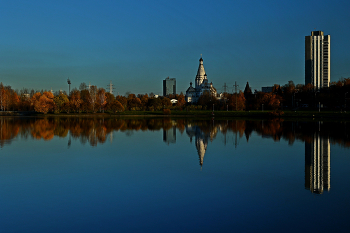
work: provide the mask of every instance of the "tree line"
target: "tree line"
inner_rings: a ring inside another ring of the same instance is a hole
[[[49,112],[56,113],[90,113],[103,112],[114,113],[126,111],[153,111],[168,110],[172,109],[181,110],[185,108],[191,110],[227,110],[231,111],[254,110],[264,110],[294,109],[302,107],[315,108],[320,107],[332,109],[345,109],[349,108],[348,100],[350,96],[350,78],[343,78],[338,81],[331,83],[329,88],[315,89],[313,85],[309,84],[306,85],[300,84],[295,85],[292,80],[283,86],[276,84],[272,87],[270,92],[262,92],[256,91],[253,93],[248,82],[243,92],[236,93],[232,94],[228,93],[223,93],[220,99],[212,95],[208,92],[203,93],[196,104],[186,103],[184,94],[171,95],[166,97],[160,97],[156,98],[153,93],[147,94],[138,94],[128,93],[124,96],[120,95],[115,96],[104,89],[93,86],[87,87],[86,83],[82,83],[78,89],[74,89],[68,94],[64,92],[37,91],[24,89],[18,91],[11,88],[0,83],[0,111],[34,111],[45,114]],[[175,99],[178,101],[173,104],[170,99]]]
[[[283,86],[276,84],[272,87],[270,92],[258,92],[252,93],[252,92],[248,82],[244,91],[246,110],[257,110],[264,109],[268,110],[287,109],[296,109],[303,108],[307,109],[320,108],[324,108],[332,110],[343,109],[349,108],[349,103],[348,102],[350,95],[350,78],[341,78],[340,80],[330,83],[330,87],[317,89],[311,84],[305,84],[307,85],[299,84],[295,85],[293,81],[290,81]]]
[[[49,112],[55,113],[59,113],[63,112],[68,113],[86,113],[107,112],[111,113],[122,112],[126,110],[131,111],[143,110],[146,111],[157,111],[162,110],[165,108],[174,108],[181,109],[186,104],[184,95],[182,93],[178,95],[156,98],[153,94],[151,97],[147,94],[135,94],[129,93],[125,96],[118,95],[116,96],[108,92],[103,88],[99,88],[96,86],[87,87],[85,83],[81,83],[79,90],[75,88],[68,94],[64,92],[56,92],[55,94],[49,91],[38,91],[23,89],[20,91],[15,91],[9,86],[5,86],[0,82],[0,111],[33,111],[45,114]],[[176,99],[177,103],[173,105],[170,99]]]

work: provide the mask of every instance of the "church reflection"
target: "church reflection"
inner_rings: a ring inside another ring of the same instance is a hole
[[[330,141],[328,137],[321,137],[320,132],[315,132],[310,142],[305,142],[305,188],[316,194],[321,194],[325,191],[330,191]]]
[[[212,130],[206,131],[201,130],[199,126],[190,124],[189,124],[185,126],[186,130],[186,134],[190,137],[190,142],[192,143],[194,137],[195,141],[195,144],[199,158],[199,163],[201,167],[203,166],[204,158],[207,148],[209,140],[212,141],[215,137],[217,133],[217,129],[215,126]]]

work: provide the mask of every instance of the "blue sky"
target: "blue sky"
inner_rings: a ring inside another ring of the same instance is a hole
[[[17,89],[23,88],[63,90],[68,91],[67,78],[72,82],[71,88],[76,87],[82,82],[106,88],[111,79],[115,88],[114,93],[124,94],[128,91],[135,93],[162,93],[162,80],[168,77],[177,79],[177,92],[185,92],[192,80],[193,83],[197,71],[199,58],[203,53],[204,65],[209,81],[221,92],[225,82],[231,92],[235,81],[242,90],[248,80],[253,89],[261,89],[261,86],[284,85],[290,80],[304,85],[304,37],[314,30],[321,30],[331,35],[331,81],[336,81],[343,77],[350,77],[350,24],[350,1],[273,1],[255,1],[251,0],[239,1],[198,1],[194,0],[160,1],[151,0],[147,1],[95,1],[91,0],[77,1],[42,1],[38,0],[24,1],[0,1],[0,25],[1,30],[0,57],[0,81]]]

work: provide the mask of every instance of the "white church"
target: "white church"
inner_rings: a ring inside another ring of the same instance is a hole
[[[208,92],[211,96],[215,96],[215,98],[220,98],[221,95],[218,95],[217,91],[214,87],[212,83],[208,83],[208,81],[206,73],[203,65],[203,61],[202,56],[199,61],[199,66],[195,80],[195,87],[192,86],[192,82],[190,82],[190,86],[187,90],[186,92],[185,99],[187,103],[197,103],[199,98],[203,93]]]

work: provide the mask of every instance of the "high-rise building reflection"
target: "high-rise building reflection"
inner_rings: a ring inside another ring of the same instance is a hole
[[[176,126],[172,126],[171,128],[166,130],[167,129],[163,129],[163,141],[169,145],[171,143],[176,143]]]
[[[310,143],[305,141],[305,188],[311,191],[312,193],[321,194],[325,191],[330,191],[330,142],[328,136],[327,138],[321,137],[319,133],[315,132]]]

